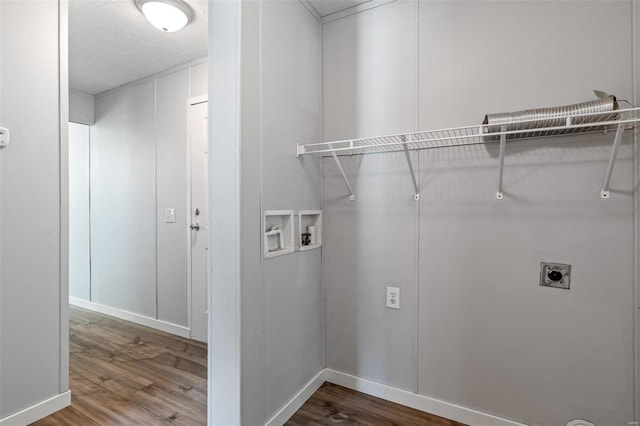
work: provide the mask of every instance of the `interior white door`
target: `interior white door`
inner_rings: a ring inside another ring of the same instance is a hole
[[[208,234],[209,230],[208,221],[208,134],[207,130],[208,106],[206,99],[201,101],[189,103],[187,115],[187,142],[189,147],[190,175],[190,210],[191,220],[189,232],[190,238],[190,254],[191,310],[191,338],[207,342],[208,320],[207,292],[208,256]]]

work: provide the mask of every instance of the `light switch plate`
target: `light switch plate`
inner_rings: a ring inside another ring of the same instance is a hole
[[[396,287],[387,287],[387,305],[386,303],[387,308],[396,309],[400,309],[400,289]]]
[[[541,262],[540,273],[540,286],[544,286],[563,289],[570,289],[570,285],[571,265],[565,264],[546,262]]]
[[[175,208],[166,208],[165,211],[165,223],[175,223],[176,221]]]

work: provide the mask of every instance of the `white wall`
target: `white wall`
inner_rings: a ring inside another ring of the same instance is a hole
[[[69,121],[75,123],[89,125],[95,124],[95,96],[93,95],[76,90],[69,90]]]
[[[266,260],[262,259],[262,215],[266,209],[320,209],[320,161],[295,159],[294,153],[297,142],[319,140],[321,136],[321,25],[298,0],[274,1],[213,2],[210,11],[211,23],[212,97],[219,101],[210,103],[211,133],[210,167],[211,179],[212,294],[210,299],[209,420],[211,424],[263,424],[294,397],[323,367],[321,250],[299,252]],[[226,383],[222,392],[216,384]],[[237,335],[241,336],[240,342],[232,339]]]
[[[208,286],[209,290],[208,301],[209,312],[208,343],[207,396],[208,424],[239,424],[245,416],[241,414],[242,401],[245,397],[242,380],[245,372],[250,368],[255,372],[257,396],[250,401],[259,401],[260,347],[260,328],[253,326],[254,347],[249,350],[243,350],[243,341],[249,333],[244,333],[241,326],[247,322],[242,318],[243,286],[240,271],[240,224],[241,220],[240,201],[243,197],[240,178],[241,151],[240,128],[242,119],[240,96],[242,75],[238,67],[241,55],[241,42],[246,43],[250,37],[240,37],[244,25],[240,22],[249,16],[240,9],[250,3],[221,1],[213,1],[209,3],[208,13],[210,29],[208,55],[210,59],[209,88],[210,98],[219,101],[209,103],[209,153],[216,151],[216,155],[208,155],[209,187],[209,253]],[[247,32],[256,30],[259,26],[247,26]],[[212,244],[214,238],[225,244]],[[225,294],[225,298],[213,297],[218,294]],[[249,49],[243,47],[242,52],[247,54]],[[245,358],[258,362],[247,362]],[[254,54],[246,57],[259,57]],[[250,198],[255,202],[255,196]]]
[[[60,125],[67,122],[66,51],[59,41],[59,24],[61,40],[65,40],[66,7],[57,1],[2,2],[0,6],[0,125],[11,129],[11,143],[0,152],[0,425],[29,423],[69,403],[68,384],[68,358],[67,319],[66,296],[66,203],[65,176],[60,174],[66,153],[66,129]],[[40,408],[29,410],[38,403]]]
[[[186,106],[189,90],[189,69],[184,69],[156,80],[156,181],[157,265],[157,300],[158,318],[177,324],[187,325],[187,302],[186,279],[189,259],[187,257],[187,229],[190,219],[187,215],[187,195],[190,190],[187,186]],[[164,208],[176,208],[176,223],[165,223]]]
[[[190,97],[206,95],[208,91],[209,68],[207,62],[203,62],[190,66],[189,69],[190,76],[189,77],[189,91]]]
[[[150,317],[156,318],[156,274],[155,167],[155,85],[152,80],[123,91],[119,91],[98,98],[96,104],[96,123],[91,128],[91,235],[92,302],[118,308]]]
[[[91,277],[90,264],[90,196],[89,173],[90,143],[89,137],[90,129],[88,125],[69,123],[69,296],[86,300],[90,300],[90,281]]]
[[[296,210],[321,209],[320,178],[320,162],[307,159],[301,161],[294,156],[296,143],[303,141],[318,141],[321,137],[321,26],[299,1],[265,1],[262,7],[262,99],[261,164],[262,210],[292,209]],[[263,389],[264,407],[263,421],[268,419],[324,367],[322,333],[322,320],[321,249],[264,260],[262,269],[264,293]]]
[[[207,62],[199,61],[169,72],[143,79],[96,96],[96,123],[91,128],[91,301],[108,306],[182,326],[188,326],[187,293],[187,211],[186,101],[189,97],[206,94]],[[164,208],[176,208],[176,223],[164,223]]]
[[[637,183],[640,169],[640,159],[638,155],[639,131],[636,129],[634,137],[634,175],[635,189],[634,196],[635,214],[634,218],[635,230],[635,269],[634,273],[635,277],[635,323],[636,327],[635,354],[635,387],[636,391],[635,414],[636,420],[640,415],[640,399],[637,392],[640,391],[640,296],[640,276],[638,272],[638,267],[640,264],[638,241],[640,241],[640,227],[638,226],[640,219],[638,212],[640,201],[640,187]],[[637,106],[640,102],[640,77],[637,72],[640,68],[640,0],[634,0],[633,4],[634,12],[633,18],[634,26],[633,31],[635,68],[634,69],[634,93],[633,104]]]
[[[495,200],[498,173],[496,146],[412,152],[420,183],[421,201],[413,202],[411,181],[403,154],[344,157],[343,165],[356,192],[356,202],[349,201],[344,183],[331,159],[324,162],[325,251],[324,274],[327,367],[428,396],[530,424],[564,424],[572,418],[585,418],[602,425],[623,424],[633,419],[633,270],[633,188],[630,138],[622,147],[613,177],[611,200],[600,200],[599,191],[607,163],[612,134],[508,143],[505,165],[505,200]],[[323,25],[324,140],[331,140],[480,123],[485,113],[573,103],[594,98],[591,89],[603,89],[628,100],[632,95],[630,2],[462,2],[400,0]],[[538,286],[540,261],[572,263],[572,289],[566,292]],[[385,286],[401,287],[401,311],[385,309]],[[593,30],[611,22],[606,32]]]

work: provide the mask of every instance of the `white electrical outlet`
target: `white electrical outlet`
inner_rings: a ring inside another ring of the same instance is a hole
[[[387,287],[387,305],[386,303],[387,308],[398,309],[400,309],[400,289],[396,287]]]
[[[175,208],[166,208],[165,211],[165,223],[175,223],[176,221]]]

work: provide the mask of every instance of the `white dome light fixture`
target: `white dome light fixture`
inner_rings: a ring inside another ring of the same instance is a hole
[[[191,21],[193,14],[189,6],[181,0],[135,0],[136,5],[152,25],[164,32],[175,32],[180,30]]]

